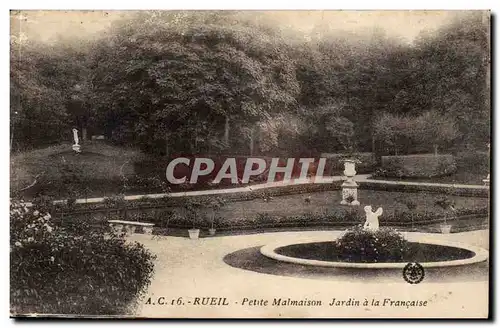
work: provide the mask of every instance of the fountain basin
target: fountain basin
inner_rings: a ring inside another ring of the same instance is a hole
[[[278,242],[266,245],[260,249],[260,253],[267,257],[278,261],[311,266],[342,268],[375,269],[403,269],[408,262],[418,262],[425,268],[431,268],[467,265],[482,262],[488,260],[488,251],[482,248],[461,243],[435,239],[432,239],[425,235],[416,234],[418,235],[407,235],[406,238],[410,245],[414,255],[410,252],[409,256],[400,262],[379,262],[373,263],[347,262],[336,259],[335,252],[332,248],[336,239],[322,237],[301,239],[295,243],[285,242]]]

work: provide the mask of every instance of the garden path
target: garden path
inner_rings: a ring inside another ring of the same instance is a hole
[[[244,265],[254,260],[251,254],[258,255],[259,246],[278,241],[296,241],[306,236],[318,237],[325,236],[336,238],[342,231],[303,231],[299,232],[280,232],[246,235],[214,237],[192,240],[187,238],[167,236],[153,237],[139,234],[131,236],[129,240],[141,242],[157,256],[154,278],[144,298],[140,302],[135,315],[141,317],[190,317],[221,318],[238,317],[242,318],[263,317],[299,317],[336,318],[372,316],[389,317],[483,317],[487,315],[488,301],[488,266],[486,262],[470,266],[447,268],[438,272],[426,271],[426,277],[422,283],[414,285],[405,282],[400,271],[370,273],[325,271],[315,271],[302,266],[284,268],[280,275],[271,271],[276,264],[266,262],[251,269],[243,269],[227,264],[228,254]],[[428,301],[428,307],[354,306],[327,306],[334,299],[341,300],[355,299],[362,303],[365,299],[383,300],[388,297],[394,300],[417,300]],[[470,244],[488,249],[489,230],[468,232],[449,234],[425,234],[425,238],[443,239]],[[321,300],[323,306],[270,306],[275,298]],[[227,297],[228,306],[197,306],[193,304],[196,297]],[[244,298],[269,300],[269,306],[254,306],[242,305]],[[164,296],[169,305],[150,305],[145,303],[150,296],[153,302]]]

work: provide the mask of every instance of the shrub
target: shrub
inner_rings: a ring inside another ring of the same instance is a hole
[[[382,156],[382,160],[381,171],[377,172],[379,176],[403,178],[426,178],[442,176],[451,174],[456,171],[456,164],[452,155],[420,154],[422,155],[390,156]]]
[[[393,229],[387,228],[381,228],[376,231],[365,230],[358,225],[344,233],[336,242],[336,251],[339,255],[342,261],[363,263],[390,262],[395,262],[402,261],[405,255],[408,251],[408,243],[403,236]]]
[[[10,255],[11,265],[10,283],[11,287],[11,313],[34,313],[100,315],[125,314],[129,312],[133,304],[148,286],[153,272],[153,256],[139,243],[127,243],[122,235],[117,235],[102,226],[91,226],[87,223],[70,220],[59,224],[52,219],[50,214],[27,208],[24,202],[12,201],[10,215],[11,251]]]

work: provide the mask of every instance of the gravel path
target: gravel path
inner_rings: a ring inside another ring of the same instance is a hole
[[[334,238],[339,235],[340,231],[304,231],[300,232],[285,232],[205,238],[197,240],[170,236],[154,237],[137,234],[128,238],[142,243],[158,256],[153,281],[146,295],[137,309],[137,315],[143,317],[218,317],[222,318],[289,317],[314,317],[321,318],[366,317],[481,317],[487,316],[488,294],[488,262],[466,267],[450,268],[444,271],[429,272],[422,283],[414,285],[405,282],[400,272],[373,273],[361,274],[357,272],[328,272],[290,264],[278,266],[274,261],[259,262],[257,269],[251,267],[259,255],[257,251],[261,245],[277,241],[294,241],[309,236],[330,236]],[[430,238],[448,240],[470,244],[488,249],[489,234],[487,230],[444,235],[440,234],[423,234]],[[365,298],[370,302],[378,300],[382,303],[386,299],[428,301],[425,307],[362,305]],[[305,300],[303,299],[322,301],[321,306],[273,306],[272,302],[279,299]],[[201,302],[203,297],[217,297],[226,298],[227,305],[204,306],[195,302]],[[360,306],[328,306],[333,300],[360,300]],[[261,304],[267,299],[268,305],[249,305],[249,300],[255,300],[254,304]],[[144,303],[150,298],[155,305]],[[170,305],[158,305],[166,301]]]

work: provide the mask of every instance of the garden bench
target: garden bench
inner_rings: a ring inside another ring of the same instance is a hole
[[[125,227],[125,231],[127,235],[134,233],[135,227],[142,227],[144,233],[147,234],[152,234],[154,224],[152,223],[147,223],[134,221],[114,220],[108,220],[108,221],[116,232],[121,232],[123,228],[124,227]]]

